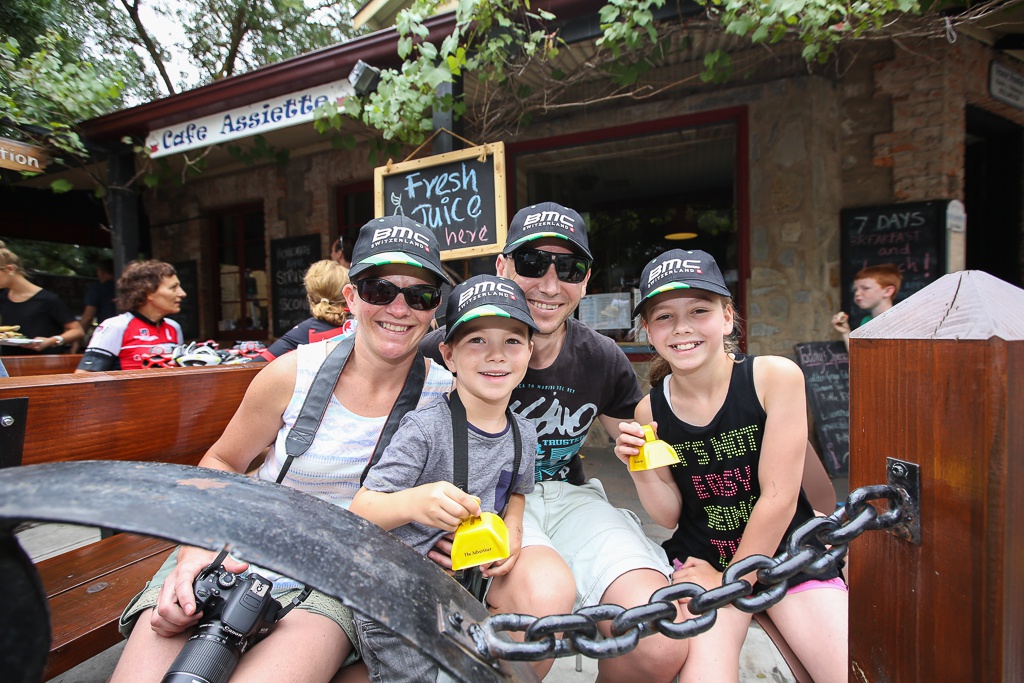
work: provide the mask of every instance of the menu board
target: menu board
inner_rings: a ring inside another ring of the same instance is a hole
[[[272,334],[276,337],[280,337],[294,326],[310,317],[310,312],[303,279],[306,272],[311,264],[321,259],[321,236],[317,234],[271,240],[271,291],[273,326]]]
[[[440,247],[442,260],[466,258],[500,253],[505,244],[507,215],[505,193],[504,143],[494,143],[472,148],[375,168],[375,216],[380,217],[388,215],[404,215],[434,231]]]
[[[841,244],[841,274],[842,310],[849,314],[851,329],[856,329],[867,314],[852,303],[852,287],[855,274],[864,267],[890,263],[896,265],[902,273],[903,279],[897,302],[910,296],[945,274],[945,231],[948,200],[843,209],[840,214]]]
[[[796,359],[804,374],[808,401],[812,415],[821,459],[830,476],[847,476],[849,469],[849,354],[843,341],[820,341],[795,344]]]

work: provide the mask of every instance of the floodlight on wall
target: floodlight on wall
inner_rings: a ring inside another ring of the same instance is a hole
[[[360,60],[358,60],[349,75],[348,79],[354,90],[356,95],[362,97],[374,91],[380,80],[380,70]]]

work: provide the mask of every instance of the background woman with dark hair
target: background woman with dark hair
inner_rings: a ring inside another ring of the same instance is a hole
[[[153,260],[130,262],[117,282],[118,304],[126,312],[103,321],[93,335],[76,372],[90,372],[137,369],[143,368],[142,355],[155,347],[164,346],[167,352],[184,342],[181,325],[165,316],[180,312],[181,299],[185,297],[175,270],[169,263]]]
[[[36,285],[28,280],[19,258],[0,241],[0,318],[5,326],[18,325],[20,333],[35,342],[19,346],[4,346],[4,355],[27,355],[31,352],[48,354],[67,353],[66,346],[84,336],[83,328],[57,295]]]

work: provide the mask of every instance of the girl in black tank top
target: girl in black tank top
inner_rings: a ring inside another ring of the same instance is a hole
[[[773,556],[781,552],[790,533],[815,514],[800,488],[808,433],[803,374],[795,363],[783,357],[743,355],[730,349],[735,317],[728,291],[714,258],[702,251],[671,250],[650,261],[641,278],[641,300],[635,310],[659,356],[651,368],[651,391],[636,408],[636,423],[622,423],[614,452],[626,464],[644,442],[642,424],[654,424],[659,438],[670,443],[680,460],[678,465],[631,473],[643,506],[656,522],[675,531],[664,547],[677,568],[672,582],[691,582],[708,589],[722,584],[722,573],[733,561],[752,555]],[[768,612],[816,681],[846,680],[847,594],[837,571],[821,577],[798,575],[789,580],[790,594]],[[751,617],[731,607],[719,611],[715,627],[690,641],[683,674],[710,680],[737,680],[739,654]]]

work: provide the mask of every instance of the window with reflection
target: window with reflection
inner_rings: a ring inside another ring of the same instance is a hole
[[[218,339],[238,341],[266,339],[268,335],[269,319],[268,313],[269,287],[263,211],[260,207],[242,207],[223,212],[213,218],[214,253],[216,257],[215,291]]]

